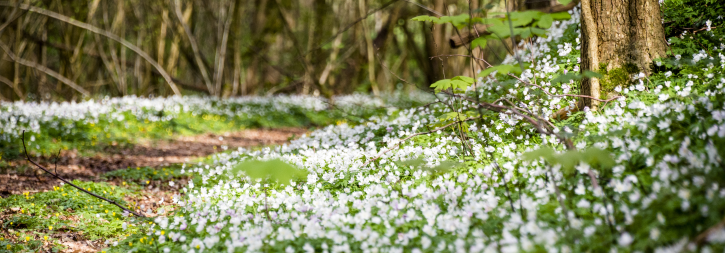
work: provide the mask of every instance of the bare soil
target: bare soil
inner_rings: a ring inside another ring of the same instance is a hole
[[[109,146],[104,150],[92,157],[81,157],[76,150],[61,151],[59,158],[53,157],[45,157],[33,158],[37,162],[49,169],[54,170],[57,159],[57,173],[68,180],[78,179],[92,181],[98,181],[101,174],[114,170],[147,166],[152,167],[160,167],[189,161],[228,149],[247,148],[285,143],[291,138],[304,134],[308,130],[300,128],[286,128],[284,129],[252,129],[222,134],[207,134],[195,136],[186,136],[164,141],[143,142],[130,147]],[[6,174],[0,174],[0,197],[27,192],[39,192],[46,191],[60,184],[60,181],[34,167],[27,160],[17,160],[8,162],[10,168],[5,168]]]

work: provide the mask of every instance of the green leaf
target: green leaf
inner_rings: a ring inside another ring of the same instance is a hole
[[[572,2],[572,0],[558,0],[559,3],[563,5],[566,5]]]
[[[480,37],[475,39],[471,42],[471,47],[474,48],[478,47],[485,48],[485,47],[487,44],[488,39],[484,37]]]
[[[571,15],[567,12],[556,12],[558,13],[554,13],[548,14],[555,20],[567,20],[571,19]]]
[[[609,152],[598,148],[588,148],[583,152],[583,156],[586,162],[591,165],[598,165],[603,168],[610,168],[615,167],[616,163]]]
[[[551,14],[544,14],[546,15],[542,15],[541,19],[538,22],[538,26],[542,28],[547,29],[551,27],[553,23],[554,20]]]
[[[529,29],[522,31],[522,33],[520,35],[520,39],[526,39],[532,37],[532,33],[530,29]]]
[[[426,15],[422,15],[412,18],[411,20],[415,21],[426,22],[438,22],[440,21],[439,18]]]
[[[458,162],[448,160],[446,161],[442,161],[438,166],[432,167],[427,167],[425,162],[423,158],[419,157],[418,158],[409,160],[394,162],[399,166],[411,167],[411,169],[418,170],[430,171],[435,172],[444,172],[449,170],[453,168],[461,166],[462,164]]]
[[[554,150],[550,147],[543,147],[536,150],[524,153],[523,158],[528,161],[531,161],[536,160],[542,158],[549,163],[553,164],[558,162],[557,161]]]
[[[494,71],[498,71],[499,74],[505,75],[509,73],[514,73],[519,74],[522,72],[520,67],[516,65],[504,64],[503,65],[499,65],[487,68],[480,73],[479,76],[484,77],[488,76],[489,75]]]
[[[470,84],[464,81],[460,80],[452,80],[451,83],[452,88],[454,89],[454,92],[456,92],[455,90],[458,89],[461,91],[465,91]]]
[[[563,83],[567,83],[572,80],[581,80],[582,76],[575,72],[568,72],[570,73],[560,75],[552,80],[551,82],[552,84]]]
[[[449,79],[443,79],[436,82],[429,87],[434,88],[435,88],[435,91],[438,92],[451,88],[452,84],[451,80]]]
[[[306,170],[299,169],[278,159],[275,159],[264,161],[254,159],[250,160],[247,160],[236,165],[231,171],[236,173],[243,171],[248,176],[253,179],[260,179],[264,180],[267,179],[275,181],[282,185],[287,185],[291,179],[302,179],[306,177],[308,173]]]
[[[573,151],[568,151],[564,153],[557,156],[557,160],[558,162],[562,167],[562,172],[569,174],[573,173],[574,171],[575,166],[581,162],[583,157],[581,153],[575,150],[571,150]]]
[[[586,70],[583,72],[583,76],[589,78],[601,78],[604,76],[598,73],[593,71]]]
[[[472,77],[462,76],[457,76],[451,79],[454,80],[460,80],[466,82],[466,83],[471,84],[475,83],[475,79],[471,78]]]
[[[532,33],[540,37],[546,37],[547,30],[546,32],[546,30],[534,27],[532,27],[531,30]]]

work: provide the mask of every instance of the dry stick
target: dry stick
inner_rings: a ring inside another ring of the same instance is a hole
[[[24,130],[22,133],[22,142],[25,153],[26,159],[34,165],[45,172],[51,175],[69,185],[77,189],[95,197],[99,199],[103,200],[116,206],[127,212],[128,212],[137,216],[146,218],[146,216],[140,214],[126,208],[114,201],[105,198],[95,194],[83,188],[76,185],[61,177],[56,173],[51,172],[46,168],[37,163],[31,159],[27,151],[24,138]]]
[[[112,33],[92,25],[76,20],[70,18],[61,14],[26,4],[20,4],[18,8],[50,17],[58,20],[90,31],[104,36],[125,46],[136,53],[143,58],[158,70],[158,71],[164,78],[174,93],[175,95],[182,96],[180,91],[173,81],[171,76],[154,60],[145,52],[128,41]],[[10,7],[14,6],[13,4],[6,2],[0,2],[0,6],[6,6]]]
[[[11,12],[7,21],[0,26],[0,32],[1,32],[10,24],[19,18],[23,14],[15,16],[17,15],[15,15],[19,9],[18,6],[20,2],[21,1],[17,1],[16,3],[17,4],[12,7],[14,7],[12,12]]]
[[[360,167],[364,167],[366,166],[372,162],[378,159],[383,155],[389,152],[398,147],[403,143],[409,139],[417,136],[422,135],[429,134],[437,131],[442,130],[454,124],[459,123],[459,121],[455,121],[441,127],[434,129],[430,131],[417,133],[409,136],[399,141],[397,144],[381,153],[375,157],[369,160]],[[475,117],[470,117],[461,121],[460,122],[471,120],[477,118]]]
[[[695,242],[699,245],[700,245],[704,244],[710,235],[724,228],[725,226],[725,218],[723,218],[720,222],[704,231],[695,238]]]
[[[73,81],[46,67],[31,61],[23,59],[15,55],[4,43],[0,42],[0,48],[14,61],[22,65],[32,68],[34,68],[48,75],[57,79],[85,96],[90,96],[90,93],[74,82]]]
[[[181,9],[181,4],[179,0],[175,0],[174,3],[175,13],[185,32],[192,48],[194,58],[204,81],[211,95],[215,95],[215,91],[211,80],[209,77],[208,72],[202,59],[198,44],[189,26],[184,19]]]

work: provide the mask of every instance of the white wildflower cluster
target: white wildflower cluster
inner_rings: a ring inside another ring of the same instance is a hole
[[[439,103],[374,117],[366,124],[353,126],[345,124],[325,127],[282,146],[252,150],[243,149],[215,156],[213,166],[198,164],[186,170],[200,179],[183,188],[185,196],[175,202],[183,208],[175,216],[158,218],[151,231],[177,250],[195,252],[214,250],[259,252],[272,250],[291,252],[494,252],[544,251],[553,252],[606,251],[636,247],[664,252],[693,249],[692,235],[680,229],[682,217],[720,221],[724,203],[722,147],[725,136],[725,81],[722,70],[708,66],[711,78],[703,79],[692,76],[677,79],[669,72],[665,86],[645,79],[641,85],[648,87],[653,98],[646,102],[622,97],[603,110],[585,112],[581,124],[557,126],[556,132],[573,135],[578,150],[593,147],[610,151],[616,163],[610,168],[580,163],[571,172],[561,165],[521,159],[523,153],[546,146],[562,149],[562,143],[554,136],[538,134],[519,117],[504,114],[471,123],[467,138],[446,129],[402,141],[415,133],[430,131],[440,115],[451,112],[450,108]],[[563,71],[554,67],[557,61],[552,55],[571,50],[571,45],[553,53],[548,46],[535,45],[543,52],[531,59],[534,67],[521,75],[541,87],[532,87],[520,82],[505,87],[486,81],[480,91],[482,98],[495,93],[545,117],[549,117],[558,109],[575,104],[576,98],[547,96],[536,90],[542,89],[551,94],[567,94],[575,84],[551,84],[546,81],[550,73]],[[281,159],[309,171],[307,180],[293,181],[287,186],[270,185],[230,172],[234,165],[249,159],[276,159]],[[452,162],[458,163],[449,171],[440,174],[434,170],[413,168],[399,162],[422,159],[426,169]],[[724,246],[723,231],[715,231],[706,239],[714,245]],[[461,100],[459,112],[475,110],[474,104]],[[715,88],[696,93],[696,86]],[[566,26],[552,28],[563,33]],[[662,242],[665,229],[669,238]]]
[[[97,124],[101,121],[120,122],[132,118],[139,121],[157,122],[162,121],[169,121],[176,118],[183,113],[189,113],[193,115],[205,114],[218,116],[237,117],[265,116],[271,113],[287,113],[293,110],[308,111],[322,111],[331,109],[331,103],[325,98],[310,96],[291,95],[287,96],[258,97],[250,96],[222,99],[206,97],[187,96],[183,97],[167,97],[145,98],[133,96],[76,102],[49,103],[45,102],[0,102],[0,142],[16,142],[23,130],[31,134],[41,134],[49,129],[68,135],[80,125]],[[354,114],[392,104],[396,105],[401,103],[405,106],[405,100],[398,96],[391,95],[380,98],[359,94],[353,94],[332,98],[336,107],[349,113]],[[419,94],[409,99],[418,99],[424,102],[426,98]]]

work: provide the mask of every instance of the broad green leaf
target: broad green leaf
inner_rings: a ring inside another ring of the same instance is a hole
[[[419,158],[408,160],[403,161],[395,162],[398,166],[408,166],[415,170],[422,170],[436,172],[444,172],[453,168],[457,167],[461,165],[461,163],[453,161],[448,160],[446,161],[442,161],[438,166],[432,167],[427,167],[425,162],[423,158],[419,157]]]
[[[512,12],[511,15],[511,21],[514,27],[525,26],[529,24],[534,20],[534,16],[532,15],[513,15],[519,13],[517,12]]]
[[[458,80],[452,80],[451,83],[451,85],[454,90],[455,93],[456,91],[456,89],[458,89],[462,92],[465,91],[470,84],[464,81]]]
[[[559,3],[563,5],[566,5],[572,2],[572,0],[558,0]]]
[[[562,165],[562,172],[569,174],[573,173],[575,166],[583,162],[593,166],[598,166],[601,168],[610,168],[616,165],[615,161],[612,159],[611,154],[607,151],[596,148],[589,148],[583,151],[572,150],[561,154],[556,154],[552,148],[548,147],[543,147],[537,150],[529,152],[523,154],[523,158],[530,161],[539,159],[540,158],[544,158],[546,162],[552,165],[557,164]]]
[[[426,15],[420,15],[422,16],[417,16],[411,19],[411,20],[415,21],[428,22],[440,22],[440,20],[439,18]]]
[[[561,83],[567,83],[572,80],[581,80],[582,76],[575,72],[568,72],[570,73],[560,75],[552,80],[551,82],[552,84]]]
[[[436,82],[429,87],[434,88],[435,88],[435,91],[438,92],[451,88],[451,80],[449,79],[443,79]]]
[[[567,12],[556,12],[558,13],[554,13],[548,14],[555,20],[567,20],[571,19],[571,15]]]
[[[526,39],[532,37],[532,33],[530,29],[529,29],[522,31],[522,33],[520,35],[520,39]]]
[[[475,81],[476,80],[470,77],[464,76],[457,76],[451,79],[454,80],[460,80],[465,82],[469,84],[473,84]]]
[[[524,159],[530,161],[536,160],[540,158],[544,158],[545,161],[552,164],[557,163],[557,160],[555,156],[555,150],[550,147],[543,147],[536,150],[524,153],[523,156]]]
[[[603,168],[610,168],[616,165],[616,163],[609,152],[598,148],[588,148],[583,152],[583,156],[587,163],[591,165],[598,165]]]
[[[275,159],[264,161],[254,159],[242,162],[236,165],[232,170],[233,172],[237,173],[242,170],[248,176],[253,179],[257,179],[277,181],[279,184],[284,185],[288,184],[293,179],[302,179],[306,177],[308,172],[305,170],[299,169],[278,159]]]
[[[557,160],[558,162],[562,167],[562,171],[567,174],[570,174],[574,172],[574,170],[575,166],[581,162],[583,157],[581,153],[575,150],[571,150],[573,151],[568,151],[564,153],[557,156]]]
[[[545,14],[541,16],[541,18],[538,22],[538,26],[542,28],[547,29],[551,27],[553,23],[554,20],[551,14]]]
[[[598,73],[593,71],[586,70],[583,72],[583,76],[589,78],[601,78],[604,76]]]
[[[547,30],[546,32],[546,30],[534,27],[532,27],[531,30],[532,33],[540,37],[546,37]]]
[[[468,25],[468,21],[470,16],[467,14],[459,14],[461,15],[451,16],[444,16],[440,18],[440,23],[450,23],[460,29],[461,28]]]
[[[488,39],[484,37],[480,37],[475,39],[471,42],[471,47],[474,48],[478,47],[485,48],[485,47],[487,44]]]
[[[498,71],[499,74],[505,75],[509,73],[512,73],[519,74],[522,72],[520,67],[516,65],[502,64],[504,65],[499,65],[488,68],[482,71],[478,76],[485,77],[489,75],[495,71]],[[524,65],[525,69],[526,65]]]

